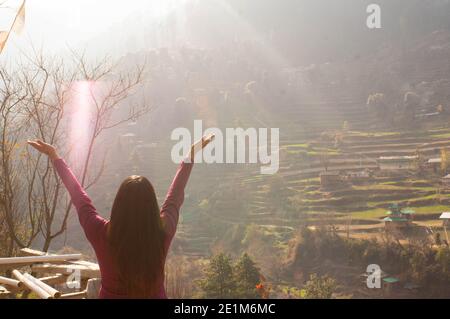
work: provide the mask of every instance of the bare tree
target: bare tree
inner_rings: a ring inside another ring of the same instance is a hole
[[[23,120],[19,111],[21,105],[27,98],[29,93],[26,87],[22,86],[20,80],[15,77],[5,68],[0,68],[0,92],[1,96],[0,111],[0,158],[1,162],[0,177],[0,207],[2,234],[4,234],[3,228],[9,235],[3,242],[4,246],[3,249],[6,254],[11,254],[15,245],[24,246],[27,244],[21,239],[21,233],[18,229],[20,224],[19,207],[20,197],[17,192],[19,176],[18,177],[19,166],[15,163],[14,159],[18,154],[18,144],[21,137],[21,126],[17,124]],[[33,238],[36,236],[33,228],[29,237]]]
[[[186,255],[171,254],[167,259],[165,269],[165,282],[166,292],[169,298],[182,299],[195,298],[198,293],[197,288],[198,281],[203,275],[202,264],[198,262],[198,258],[185,256]]]
[[[0,66],[0,116],[0,154],[1,158],[0,177],[0,230],[6,229],[8,242],[7,247],[8,255],[13,252],[14,247],[29,247],[38,236],[43,238],[43,250],[47,252],[52,241],[66,231],[68,218],[72,205],[62,191],[62,186],[48,158],[29,153],[24,141],[29,137],[35,137],[57,146],[67,156],[71,151],[68,142],[68,115],[67,108],[73,95],[74,86],[77,82],[100,83],[95,90],[91,85],[88,93],[91,104],[87,150],[80,169],[80,181],[85,188],[89,188],[97,182],[104,172],[106,157],[104,153],[100,166],[94,170],[92,160],[98,139],[105,131],[142,116],[150,110],[144,102],[140,102],[136,105],[128,105],[128,98],[137,92],[143,84],[144,66],[136,66],[135,70],[118,73],[116,64],[111,63],[106,59],[90,64],[85,56],[73,53],[72,60],[54,59],[35,52],[33,57],[27,57],[27,62],[13,71],[4,66]],[[128,114],[124,115],[123,108],[128,108]]]

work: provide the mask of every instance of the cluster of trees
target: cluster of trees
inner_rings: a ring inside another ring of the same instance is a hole
[[[85,143],[86,152],[81,157],[78,153],[79,165],[75,170],[83,186],[88,189],[98,181],[104,171],[107,149],[97,152],[99,141],[105,131],[137,118],[150,110],[145,103],[139,102],[137,106],[131,106],[124,103],[143,83],[144,67],[140,66],[128,72],[119,72],[114,61],[106,59],[93,63],[81,55],[75,53],[68,59],[47,56],[40,52],[35,52],[33,56],[23,56],[22,63],[18,57],[12,67],[6,63],[0,64],[0,254],[11,256],[17,248],[30,247],[37,239],[42,245],[42,250],[47,252],[53,240],[63,234],[66,230],[68,218],[72,206],[66,196],[49,160],[43,156],[31,152],[25,142],[30,138],[37,138],[57,146],[62,156],[68,157],[75,144],[70,142],[70,113],[81,107],[87,108],[88,118],[84,119],[88,131]],[[88,105],[79,105],[81,99]]]
[[[166,292],[169,297],[177,299],[194,298],[209,298],[216,299],[225,298],[230,299],[234,298],[243,299],[267,299],[277,293],[266,281],[259,268],[249,255],[245,253],[235,261],[228,255],[221,253],[211,257],[208,262],[207,266],[202,266],[205,261],[180,255],[172,255],[168,260],[166,266],[165,282]],[[335,279],[327,275],[322,276],[312,273],[304,285],[300,288],[290,287],[287,293],[289,298],[314,299],[328,299],[333,298],[337,288],[337,283]]]
[[[445,108],[442,104],[445,98],[435,98],[436,102],[429,98],[429,93],[440,89],[432,87],[434,89],[428,88],[429,89],[422,88],[415,92],[413,91],[408,91],[403,94],[402,99],[396,99],[392,97],[397,93],[394,92],[389,95],[382,93],[374,93],[369,95],[366,104],[369,111],[379,122],[386,122],[389,126],[399,125],[408,127],[416,123],[416,118],[418,111],[423,107],[427,107],[430,111],[428,112],[435,112],[442,114],[446,112]],[[429,106],[435,106],[430,109]],[[434,95],[438,95],[438,93],[434,93]]]
[[[202,297],[216,299],[241,299],[264,298],[268,298],[268,290],[263,284],[264,279],[256,265],[249,255],[245,253],[234,263],[230,256],[221,253],[211,258],[205,272],[205,277],[197,282],[202,290]]]
[[[370,112],[380,121],[387,121],[391,127],[394,123],[393,120],[395,115],[396,109],[393,102],[388,100],[385,94],[381,93],[375,93],[369,95],[367,101],[367,106]],[[412,124],[410,123],[414,122],[416,112],[420,105],[421,101],[420,96],[413,92],[410,91],[405,93],[403,97],[403,101],[399,103],[402,107],[403,110],[402,115],[402,119],[403,123]]]

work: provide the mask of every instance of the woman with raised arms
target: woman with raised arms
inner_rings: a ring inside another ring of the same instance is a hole
[[[190,152],[181,163],[166,196],[164,203],[160,210],[154,188],[147,178],[140,176],[130,176],[123,181],[116,195],[112,208],[110,221],[105,219],[99,215],[93,203],[66,163],[57,153],[56,148],[39,140],[27,142],[34,148],[49,157],[55,169],[68,191],[78,214],[79,220],[87,238],[94,249],[100,268],[102,280],[99,298],[166,298],[164,283],[164,267],[168,250],[177,228],[179,214],[184,198],[184,190],[189,178],[193,165],[195,154],[211,142],[215,136],[211,135],[192,145]]]

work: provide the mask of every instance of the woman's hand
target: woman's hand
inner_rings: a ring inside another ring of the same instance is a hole
[[[26,142],[41,153],[46,154],[52,160],[58,159],[59,157],[56,151],[55,147],[40,140],[30,141],[30,140]]]
[[[215,137],[215,135],[213,134],[211,134],[207,136],[203,136],[202,139],[193,144],[191,147],[190,154],[189,152],[188,158],[189,158],[191,163],[194,163],[194,159],[197,152],[204,149]]]

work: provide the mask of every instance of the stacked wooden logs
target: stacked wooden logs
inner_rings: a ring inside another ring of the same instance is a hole
[[[0,258],[0,275],[2,272],[6,276],[0,276],[0,298],[17,298],[19,295],[27,297],[31,291],[36,296],[43,299],[54,299],[58,298],[69,299],[94,298],[98,297],[98,292],[100,284],[100,272],[98,264],[81,260],[82,254],[64,254],[60,255],[52,254],[47,254],[40,251],[23,248],[19,257]]]

